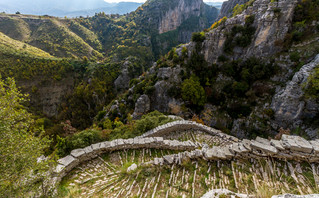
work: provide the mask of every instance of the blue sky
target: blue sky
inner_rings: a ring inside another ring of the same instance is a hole
[[[123,2],[144,2],[147,0],[103,0],[110,3]],[[204,0],[204,2],[222,2],[226,0],[224,0]]]

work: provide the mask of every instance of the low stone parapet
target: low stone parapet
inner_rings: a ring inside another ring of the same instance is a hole
[[[170,134],[171,132],[182,131],[196,130],[204,132],[213,136],[217,136],[225,140],[230,140],[234,142],[239,142],[238,138],[228,135],[220,131],[215,129],[198,123],[193,121],[179,120],[181,121],[176,121],[168,123],[164,125],[159,126],[151,130],[140,136],[141,137],[161,137]]]
[[[70,155],[67,156],[58,160],[58,164],[54,172],[58,177],[64,177],[66,173],[70,171],[75,167],[81,163],[94,158],[103,153],[122,150],[129,149],[152,149],[150,148],[159,149],[178,150],[182,151],[189,150],[193,150],[197,148],[197,145],[190,141],[182,142],[175,140],[165,140],[161,137],[148,137],[144,138],[124,139],[118,139],[116,140],[103,142],[91,145],[82,149],[76,149],[71,151]]]
[[[240,142],[224,146],[217,146],[210,148],[206,148],[183,152],[178,154],[170,155],[159,158],[154,159],[151,163],[155,165],[160,165],[176,163],[180,164],[184,160],[202,158],[209,161],[212,160],[223,160],[259,158],[269,158],[267,157],[277,158],[283,160],[291,160],[300,161],[315,162],[319,162],[319,154],[318,150],[319,146],[319,140],[308,141],[301,137],[297,136],[293,136],[283,135],[281,140],[269,140],[262,138],[258,137],[254,140],[244,140]]]

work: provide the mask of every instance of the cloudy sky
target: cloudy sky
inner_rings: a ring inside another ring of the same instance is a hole
[[[147,0],[103,0],[110,3],[119,2],[123,2],[121,1],[126,2],[144,2]],[[224,0],[204,0],[204,2],[222,2],[226,0]]]

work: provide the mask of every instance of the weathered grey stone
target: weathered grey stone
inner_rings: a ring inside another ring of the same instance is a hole
[[[169,164],[173,164],[174,160],[174,155],[165,155],[167,156],[163,156],[164,161]]]
[[[319,54],[312,62],[311,62],[303,66],[294,76],[292,80],[288,82],[287,86],[277,93],[273,98],[271,106],[275,113],[275,119],[281,126],[286,127],[294,126],[296,120],[300,120],[307,111],[307,107],[304,99],[304,94],[303,87],[314,68],[319,64]],[[318,114],[318,108],[317,111]]]
[[[102,143],[101,143],[100,147],[103,151],[107,151],[111,150],[111,142],[107,141]]]
[[[270,141],[264,138],[258,137],[256,139],[257,142],[264,144],[270,145]]]
[[[270,142],[270,144],[279,150],[285,150],[285,149],[282,144],[281,141],[272,139]]]
[[[137,119],[141,117],[141,116],[149,111],[150,111],[150,100],[148,96],[144,94],[145,95],[140,96],[137,101],[135,105],[135,109],[133,114],[132,115],[134,119]]]
[[[252,150],[251,145],[251,141],[250,141],[246,139],[245,138],[242,142],[244,147],[250,151]]]
[[[220,149],[222,150],[220,152],[222,153],[229,159],[235,156],[234,155],[234,154],[231,153],[229,147],[221,147]]]
[[[231,145],[230,150],[236,153],[246,153],[250,151],[244,147],[243,143],[235,143]]]
[[[95,151],[99,151],[100,149],[101,143],[99,143],[95,144],[91,145],[91,146],[94,152]]]
[[[71,170],[76,166],[78,165],[79,161],[79,160],[70,155],[67,156],[63,158],[58,160],[58,163],[64,166],[65,167],[65,171],[67,172]]]
[[[79,159],[82,158],[83,158],[83,156],[87,153],[83,150],[85,149],[74,149],[76,150],[72,150],[71,153],[72,156]]]
[[[64,169],[65,171],[65,166],[60,164],[58,164],[55,169],[54,172],[57,174],[63,174]]]
[[[248,198],[251,196],[244,194],[235,193],[226,189],[214,189],[210,191],[203,195],[201,198],[213,198],[226,197],[230,197],[234,198],[232,197],[241,198]]]
[[[208,159],[220,159],[224,160],[228,158],[226,156],[224,152],[223,154],[223,150],[219,147],[213,147],[212,149],[208,149],[205,153],[204,151],[204,156]]]
[[[319,155],[319,142],[317,141],[312,140],[311,142],[310,140],[310,143],[314,149],[315,154],[318,155]]]
[[[84,148],[84,151],[88,154],[92,154],[93,151],[92,146],[88,146]]]
[[[131,172],[136,170],[137,168],[137,166],[134,162],[129,168],[128,166],[127,172]]]
[[[282,135],[282,140],[281,138],[284,147],[289,149],[306,153],[311,153],[313,149],[312,145],[307,141],[303,138],[298,136],[293,136],[285,135],[286,134]]]
[[[266,153],[267,154],[274,154],[278,153],[278,150],[274,147],[270,145],[270,141],[269,144],[265,144],[255,141],[251,141],[251,147],[255,149],[260,150]]]

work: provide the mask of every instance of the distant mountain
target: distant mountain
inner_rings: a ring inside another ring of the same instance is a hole
[[[2,0],[0,3],[0,12],[13,13],[18,11],[23,14],[42,15],[48,15],[60,17],[69,16],[67,17],[84,16],[91,16],[99,12],[104,12],[107,14],[125,14],[136,10],[142,3],[127,2],[115,3],[108,3],[103,0],[49,0],[44,1],[42,0]]]
[[[205,2],[205,4],[210,5],[219,9],[221,9],[223,2]]]

